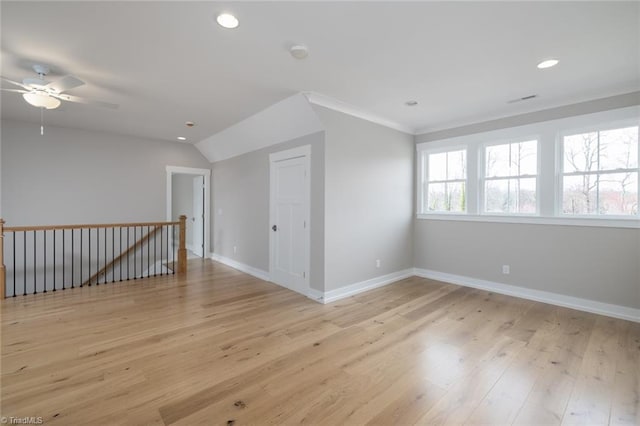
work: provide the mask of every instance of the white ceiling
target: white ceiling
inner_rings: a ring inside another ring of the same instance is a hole
[[[184,135],[194,144],[299,91],[310,91],[329,97],[418,132],[440,129],[638,90],[640,86],[640,2],[240,2],[1,2],[2,76],[17,80],[30,76],[32,63],[48,63],[56,73],[51,78],[70,73],[88,83],[68,93],[120,104],[118,111],[68,103],[44,114],[46,123],[168,140]],[[39,110],[26,104],[18,94],[2,92],[2,117],[39,122]],[[240,25],[236,30],[225,30],[215,23],[215,15],[227,10],[239,17]],[[292,58],[286,50],[291,43],[305,43],[311,55],[301,62]],[[539,71],[535,65],[547,56],[561,59],[558,67]],[[508,100],[532,94],[540,96],[532,101],[508,104]],[[405,100],[419,100],[417,107],[406,107]],[[188,130],[183,123],[190,119],[198,126]]]

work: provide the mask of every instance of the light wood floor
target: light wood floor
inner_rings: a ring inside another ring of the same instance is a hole
[[[9,299],[2,302],[2,416],[42,416],[46,425],[97,425],[136,424],[179,425],[308,424],[317,425],[366,424],[394,425],[417,424],[639,424],[640,324],[628,322],[418,278],[413,278],[325,306],[272,284],[266,283],[211,261],[190,260],[187,280],[175,276]]]

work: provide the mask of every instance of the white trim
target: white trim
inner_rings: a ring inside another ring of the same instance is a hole
[[[305,145],[277,152],[271,153],[269,156],[270,162],[275,162],[290,159],[302,157],[306,156],[310,158],[311,152],[311,145]]]
[[[546,106],[544,109],[533,109],[517,114],[513,115],[513,113],[491,114],[471,120],[467,119],[454,120],[441,125],[433,126],[423,126],[416,129],[416,135],[420,135],[456,129],[481,125],[488,123],[501,125],[505,122],[513,120],[524,122],[528,124],[539,122],[538,115],[548,115],[566,114],[566,110],[572,107],[581,106],[592,104],[587,109],[601,108],[602,100],[607,108],[593,112],[607,111],[611,108],[608,104],[623,105],[615,108],[620,108],[633,107],[637,105],[637,97],[639,93],[635,87],[632,92],[625,91],[621,92],[615,92],[603,98],[596,99],[580,97],[570,100],[565,99],[565,102],[555,102]],[[588,112],[586,114],[592,114]]]
[[[303,92],[309,102],[309,103],[337,111],[349,115],[377,124],[412,135],[416,135],[415,128],[378,116],[363,109],[333,98],[314,92]]]
[[[211,169],[192,168],[188,167],[174,166],[166,165],[166,217],[167,221],[172,221],[172,178],[173,174],[185,174],[204,177],[204,203],[203,207],[204,219],[204,248],[203,255],[209,252],[210,242],[210,214],[209,210],[211,205],[210,200],[210,189]]]
[[[465,200],[469,199],[469,150],[468,145],[453,145],[434,148],[433,149],[427,148],[417,149],[417,171],[416,175],[418,180],[417,185],[417,210],[421,211],[429,200],[427,188],[429,184],[448,183],[464,183],[464,194]],[[429,155],[445,154],[448,162],[448,154],[456,152],[464,152],[465,158],[465,175],[464,179],[449,179],[437,181],[430,181],[428,177],[429,173]],[[465,211],[450,211],[440,210],[432,213],[435,214],[468,214],[470,204],[466,201]]]
[[[315,301],[320,303],[324,303],[324,292],[311,288],[308,289],[307,297]]]
[[[311,202],[311,145],[305,145],[269,154],[270,178],[269,193],[269,281],[287,288],[286,286],[273,280],[275,267],[274,262],[274,247],[275,241],[271,226],[275,223],[274,186],[274,164],[278,162],[293,159],[300,158],[304,158],[305,174],[305,207],[304,219],[306,224],[305,231],[305,259],[304,286],[302,293],[307,295],[310,289],[310,265],[311,249],[310,234],[311,222],[310,218]]]
[[[597,152],[598,156],[597,169],[599,169],[600,159],[600,133],[604,131],[629,127],[633,127],[640,128],[640,123],[637,117],[633,120],[627,119],[593,124],[588,127],[579,129],[568,129],[560,131],[557,136],[555,153],[557,157],[556,159],[557,175],[555,194],[555,200],[557,204],[556,211],[556,216],[569,218],[577,216],[563,212],[564,198],[564,181],[565,177],[590,175],[596,177],[597,182],[601,175],[616,173],[638,173],[640,176],[640,149],[638,149],[636,163],[638,167],[631,169],[609,169],[590,171],[578,171],[565,173],[564,166],[564,158],[565,138],[586,133],[597,133],[598,137],[598,145]],[[599,182],[596,187],[596,201],[600,198]],[[640,192],[640,178],[637,182],[636,192]],[[607,215],[597,214],[597,217],[603,218],[607,218]],[[597,201],[596,210],[600,209],[599,201]],[[635,217],[640,219],[640,211]]]
[[[636,322],[640,322],[640,309],[611,304],[544,291],[510,285],[442,272],[419,268],[415,268],[414,273],[416,276],[483,290],[554,305],[578,310]]]
[[[197,175],[201,175],[209,177],[211,173],[211,169],[194,168],[188,167],[174,166],[166,165],[166,171],[175,174],[184,174]]]
[[[322,293],[314,290],[315,296],[321,295],[321,299],[312,298],[322,303],[326,304],[377,288],[388,285],[403,279],[413,276],[414,272],[412,268],[400,271],[399,271],[370,279],[342,287]]]
[[[508,139],[501,141],[486,142],[480,146],[478,154],[478,176],[479,180],[478,185],[478,211],[482,214],[511,215],[516,216],[523,215],[539,215],[541,210],[541,201],[540,176],[542,171],[541,166],[541,157],[540,153],[541,139],[541,135],[532,135],[534,136],[525,137],[518,139]],[[497,180],[524,179],[535,179],[536,187],[535,191],[536,199],[536,208],[535,213],[505,212],[504,213],[496,212],[488,212],[486,209],[486,182]],[[511,146],[517,144],[535,141],[536,149],[535,153],[536,157],[536,174],[532,175],[491,176],[491,177],[486,176],[487,172],[486,164],[487,158],[486,154],[489,147],[502,146],[507,145],[509,148],[509,164],[511,164]]]
[[[640,105],[546,121],[426,142],[416,144],[416,172],[417,188],[416,193],[417,219],[424,219],[518,223],[625,228],[640,228],[640,215],[616,216],[599,215],[594,217],[586,216],[579,217],[562,214],[562,195],[561,191],[562,173],[561,136],[571,129],[610,127],[638,125],[640,114]],[[538,171],[536,186],[538,215],[483,213],[484,203],[484,149],[489,145],[502,143],[506,141],[518,142],[530,139],[538,139]],[[437,152],[441,150],[453,150],[461,145],[467,146],[467,215],[448,212],[421,212],[424,188],[420,178],[425,157],[422,152]]]
[[[503,223],[546,225],[576,226],[591,227],[626,228],[640,229],[640,220],[633,217],[626,219],[611,219],[604,217],[582,218],[568,217],[547,217],[522,215],[518,216],[512,215],[472,215],[461,213],[456,214],[452,213],[417,213],[416,218],[420,220],[433,220],[456,221]]]
[[[228,266],[237,270],[248,274],[265,281],[270,281],[268,272],[245,264],[223,256],[219,255],[215,253],[209,253],[209,257],[213,260]]]

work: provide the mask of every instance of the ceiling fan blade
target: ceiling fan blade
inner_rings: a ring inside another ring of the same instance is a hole
[[[11,80],[7,78],[3,77],[0,76],[0,80],[1,79],[7,82],[22,88],[26,90],[31,90],[31,88],[21,83]]]
[[[1,91],[11,92],[20,93],[29,93],[29,92],[25,90],[13,89],[4,88],[0,88]]]
[[[45,86],[48,89],[53,89],[55,92],[60,93],[74,88],[86,84],[82,80],[70,75],[68,75],[56,81],[50,83]]]
[[[119,105],[106,102],[88,99],[66,94],[50,94],[50,96],[66,101],[91,105],[94,105],[108,108],[117,109]]]

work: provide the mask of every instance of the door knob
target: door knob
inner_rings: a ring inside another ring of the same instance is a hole
[[[274,232],[277,231],[277,225],[273,225],[272,228],[272,229]]]

